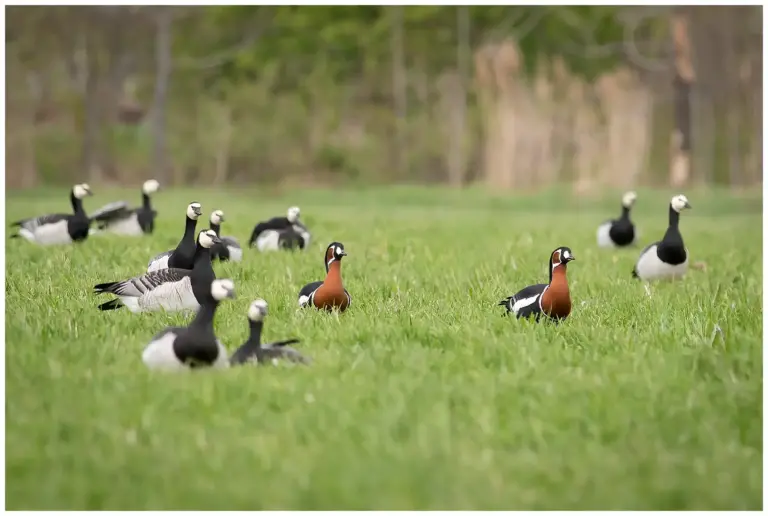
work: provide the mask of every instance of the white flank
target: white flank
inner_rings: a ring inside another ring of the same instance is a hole
[[[599,247],[616,247],[615,243],[611,239],[609,233],[611,226],[611,222],[606,222],[599,226],[597,230],[597,242]]]
[[[117,234],[131,236],[140,236],[144,234],[139,224],[137,214],[133,212],[129,217],[112,222],[107,225],[107,231]]]
[[[688,253],[686,248],[686,258],[683,263],[676,265],[672,265],[662,262],[657,255],[657,245],[653,245],[643,254],[639,258],[635,268],[640,279],[645,280],[670,279],[678,279],[682,277],[686,274],[688,267]]]
[[[35,238],[34,234],[30,231],[24,228],[20,228],[18,232],[19,236],[23,237],[26,240],[31,242],[35,242]]]
[[[42,245],[70,244],[72,240],[68,232],[68,224],[66,219],[58,222],[40,225],[33,229],[32,233],[33,235],[32,241]],[[29,240],[27,236],[21,235],[23,236]]]
[[[299,297],[298,303],[300,307],[302,307],[306,305],[310,298],[310,296],[303,295]]]
[[[267,230],[260,234],[256,241],[256,246],[258,250],[262,252],[267,251],[274,251],[279,250],[278,244],[279,236],[279,232],[274,230]]]
[[[147,272],[151,272],[159,270],[168,269],[168,261],[170,257],[170,254],[167,254],[153,261],[148,267]]]
[[[176,371],[186,369],[185,365],[179,361],[174,352],[173,348],[173,344],[177,336],[174,332],[169,332],[158,339],[150,342],[144,350],[142,354],[142,360],[149,369],[158,370]]]
[[[142,312],[164,310],[170,312],[185,310],[194,310],[198,309],[200,305],[195,298],[192,290],[190,277],[186,276],[181,281],[164,283],[138,298],[138,305]]]
[[[532,297],[516,300],[512,307],[512,311],[517,314],[521,309],[531,305],[535,303],[539,298],[541,294],[537,294]]]
[[[241,248],[231,246],[227,246],[227,247],[229,254],[230,260],[238,262],[242,260],[242,256],[243,256]]]

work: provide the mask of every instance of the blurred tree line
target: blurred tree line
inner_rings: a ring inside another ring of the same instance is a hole
[[[11,188],[86,179],[93,183],[137,183],[150,175],[165,184],[392,182],[441,182],[459,186],[479,180],[497,188],[533,188],[566,181],[578,189],[639,184],[725,183],[744,187],[762,180],[762,7],[688,7],[362,6],[233,6],[177,7],[151,6],[15,7],[6,10],[6,183]]]

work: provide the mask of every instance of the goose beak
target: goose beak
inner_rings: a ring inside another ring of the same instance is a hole
[[[212,240],[214,244],[218,244],[222,243],[222,240],[218,237],[213,237]]]
[[[566,261],[568,262],[576,260],[574,256],[572,255],[570,255],[567,259]]]
[[[688,209],[692,209],[692,207],[689,202],[686,202],[684,205],[685,208]]]
[[[346,256],[348,255],[346,251],[345,250],[341,250],[340,253],[341,256]]]
[[[228,290],[227,293],[226,297],[230,299],[235,299],[236,297],[235,291],[233,290]]]
[[[86,192],[86,196],[92,196],[94,195],[92,191],[89,189],[87,189]]]

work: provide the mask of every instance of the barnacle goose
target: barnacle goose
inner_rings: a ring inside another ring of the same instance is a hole
[[[223,238],[220,234],[221,223],[225,221],[224,213],[220,210],[215,210],[210,217],[210,229],[214,231],[221,240],[221,244],[216,244],[211,250],[211,256],[212,260],[229,261],[242,261],[242,250],[237,240],[233,237],[227,236]]]
[[[260,251],[272,251],[282,249],[293,249],[297,247],[303,249],[309,246],[311,236],[309,232],[299,219],[300,215],[300,207],[293,206],[288,209],[286,217],[274,217],[256,225],[251,235],[249,242],[249,247],[255,247]]]
[[[12,235],[11,238],[17,238],[21,237],[31,242],[43,245],[68,244],[74,242],[80,242],[86,240],[89,234],[90,220],[83,208],[82,199],[93,194],[88,184],[75,184],[70,193],[70,199],[74,214],[50,214],[17,221],[11,224],[12,227],[19,227],[18,233]]]
[[[182,238],[175,249],[160,254],[151,259],[148,265],[147,273],[168,268],[172,268],[191,269],[196,251],[194,237],[197,220],[202,213],[202,208],[200,203],[196,202],[191,202],[187,208],[185,218],[185,230]]]
[[[201,300],[200,307],[194,320],[186,327],[168,327],[155,335],[142,354],[142,360],[147,367],[154,370],[173,371],[203,367],[224,368],[228,367],[227,350],[215,336],[213,320],[220,301],[235,298],[235,288],[231,279],[219,279],[211,282]]]
[[[123,281],[98,284],[94,286],[94,293],[112,293],[119,297],[99,305],[99,310],[113,310],[125,306],[133,313],[163,310],[170,311],[193,310],[199,307],[215,277],[210,257],[210,248],[216,243],[220,241],[212,230],[204,230],[199,233],[192,269],[169,268],[152,272]]]
[[[620,218],[613,220],[609,220],[600,225],[597,230],[597,242],[599,247],[622,247],[630,245],[635,242],[637,237],[634,225],[629,217],[630,211],[635,202],[637,197],[635,192],[630,191],[624,194],[622,198],[622,212]]]
[[[662,279],[678,279],[684,276],[688,268],[688,253],[679,230],[679,224],[680,212],[691,207],[685,195],[677,195],[672,198],[669,207],[669,218],[668,227],[662,239],[647,246],[641,253],[632,272],[633,277],[648,281]]]
[[[246,342],[240,346],[230,358],[230,365],[240,365],[252,362],[260,364],[270,362],[274,363],[279,359],[283,358],[293,362],[308,364],[309,360],[300,353],[287,345],[300,342],[299,338],[289,339],[261,345],[261,335],[263,328],[263,322],[268,312],[268,305],[264,299],[256,299],[250,305],[247,316],[249,321],[250,333]]]
[[[154,229],[154,223],[157,211],[152,208],[150,196],[159,190],[159,182],[153,179],[145,181],[142,187],[142,207],[129,208],[127,201],[118,201],[105,205],[91,215],[91,220],[96,222],[97,229],[90,232],[104,231],[122,235],[135,236],[152,233]]]

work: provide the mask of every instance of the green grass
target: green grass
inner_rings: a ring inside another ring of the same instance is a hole
[[[682,283],[654,285],[652,298],[629,275],[639,250],[606,251],[595,248],[596,224],[617,212],[617,194],[595,202],[573,200],[562,192],[522,197],[401,187],[377,190],[303,192],[171,190],[156,195],[160,217],[155,235],[128,241],[112,236],[89,239],[84,245],[44,249],[19,240],[6,240],[6,502],[9,509],[756,509],[762,508],[762,286],[761,197],[733,198],[724,193],[686,192],[694,208],[682,216],[681,229],[693,261],[705,261],[707,271],[692,270]],[[316,239],[307,253],[247,254],[242,264],[216,264],[217,276],[234,278],[239,298],[222,306],[215,323],[218,336],[232,352],[247,336],[246,310],[251,300],[261,296],[269,302],[265,339],[301,337],[300,349],[315,360],[311,367],[246,368],[175,375],[148,372],[139,355],[156,331],[189,320],[177,314],[101,313],[95,306],[109,297],[90,294],[93,284],[143,273],[150,256],[173,246],[179,239],[185,205],[194,199],[202,202],[206,220],[212,209],[223,208],[228,218],[222,232],[246,240],[254,223],[298,203]],[[575,310],[563,325],[533,324],[502,317],[497,301],[531,283],[545,280],[548,254],[559,245],[569,245],[578,259],[568,269]],[[323,278],[322,253],[333,239],[343,242],[349,254],[342,265],[345,284],[355,301],[343,315],[296,311],[297,292],[305,282]],[[670,192],[640,191],[635,216],[644,244],[663,235]],[[64,190],[10,194],[6,210],[8,220],[67,208]],[[87,209],[122,197],[137,202],[136,191],[97,191]]]

